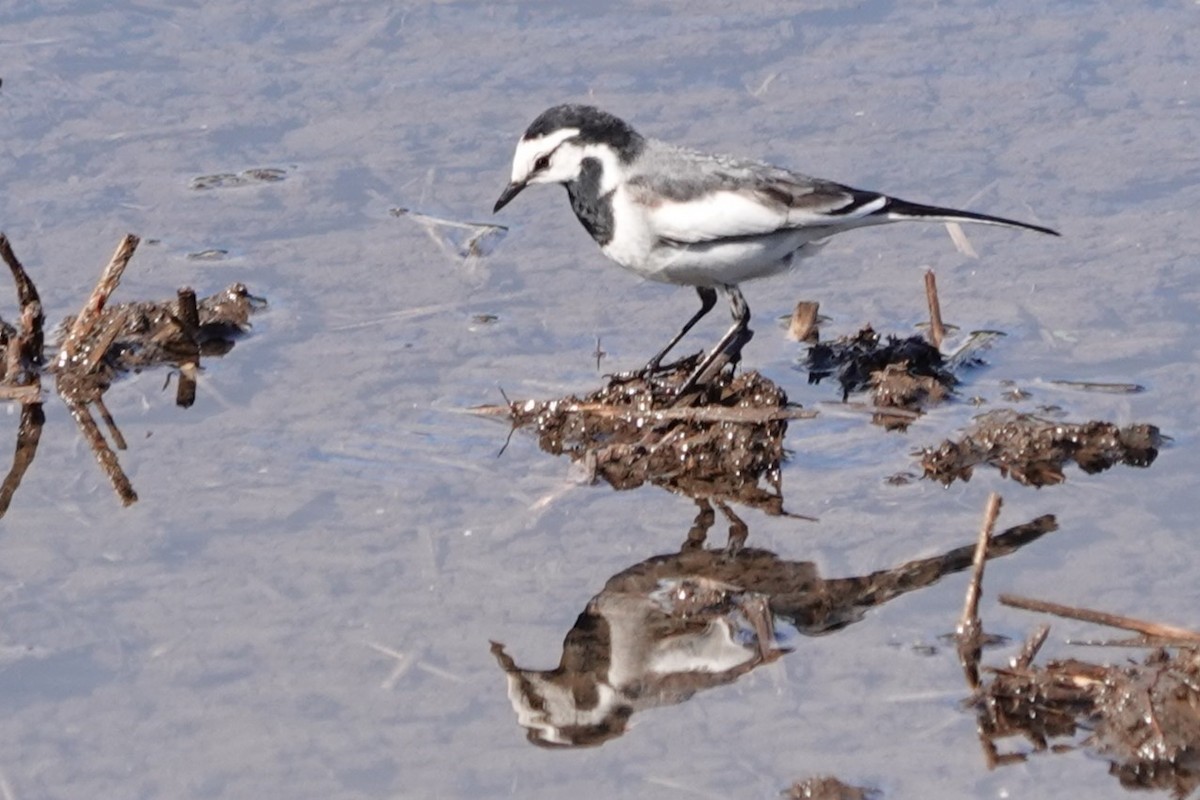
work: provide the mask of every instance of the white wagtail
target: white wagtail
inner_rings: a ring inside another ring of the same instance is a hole
[[[907,220],[974,222],[1023,228],[1058,236],[1053,229],[994,216],[914,203],[812,177],[756,161],[700,153],[641,136],[620,118],[586,105],[559,105],[546,110],[532,122],[517,144],[511,179],[494,206],[497,213],[529,184],[556,183],[565,184],[573,212],[607,257],[621,266],[650,280],[695,287],[702,306],[643,370],[644,375],[657,371],[662,359],[715,304],[718,287],[729,296],[734,324],[676,392],[680,396],[693,388],[722,354],[733,363],[751,337],[749,308],[738,287],[741,282],[786,271],[828,237],[850,229]]]

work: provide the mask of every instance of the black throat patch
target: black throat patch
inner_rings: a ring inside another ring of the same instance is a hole
[[[612,241],[614,225],[613,208],[613,191],[600,195],[600,188],[603,168],[599,160],[594,158],[586,158],[582,160],[579,177],[565,185],[568,193],[572,209],[583,226],[602,248]]]

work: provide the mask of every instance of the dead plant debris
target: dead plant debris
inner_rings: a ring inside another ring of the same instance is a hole
[[[875,800],[882,795],[877,789],[850,785],[832,776],[816,776],[793,784],[782,796],[788,800]]]
[[[1002,474],[1025,485],[1040,486],[1059,484],[1065,480],[1063,469],[1066,463],[1073,461],[1089,474],[1103,471],[1119,463],[1137,467],[1148,467],[1153,463],[1165,438],[1153,424],[1135,424],[1121,428],[1109,422],[1066,423],[1008,409],[1000,409],[980,415],[959,441],[947,440],[935,449],[925,448],[920,454],[924,477],[949,485],[956,480],[969,480],[976,465],[985,464],[998,468]]]
[[[869,324],[856,333],[833,341],[814,344],[809,349],[804,362],[811,385],[834,375],[842,389],[842,401],[846,401],[852,392],[871,389],[874,407],[881,409],[873,420],[890,430],[904,430],[926,407],[940,403],[951,396],[958,381],[940,351],[920,336],[901,338],[893,336],[881,337]],[[895,409],[912,413],[889,413],[886,409]]]
[[[163,365],[176,366],[178,373],[176,403],[184,408],[194,403],[201,356],[223,355],[232,348],[234,339],[249,329],[249,316],[266,304],[240,283],[198,301],[192,288],[181,288],[174,300],[107,304],[140,240],[133,234],[123,238],[79,314],[63,320],[58,351],[46,368],[43,354],[44,320],[36,288],[13,252],[7,238],[0,234],[0,255],[12,271],[21,308],[19,328],[0,319],[0,399],[18,400],[23,406],[13,464],[0,487],[0,516],[4,515],[36,453],[44,418],[41,395],[41,374],[53,372],[57,389],[124,505],[138,499],[113,450],[125,450],[126,442],[104,403],[103,396],[121,374]],[[101,416],[113,445],[104,436],[91,413],[93,408]]]
[[[238,173],[220,173],[195,177],[190,184],[190,188],[194,190],[205,190],[235,188],[264,183],[272,183],[279,182],[285,179],[287,175],[287,170],[278,168],[251,168]]]
[[[983,629],[977,613],[982,577],[982,564],[970,582],[963,624],[959,626],[959,652],[968,685],[974,692],[968,702],[977,715],[980,740],[988,768],[1023,762],[1034,753],[1086,749],[1109,761],[1109,771],[1127,789],[1160,789],[1181,800],[1200,788],[1200,633],[1165,624],[1144,621],[1087,609],[1003,595],[998,599],[1004,604],[1115,627],[1137,633],[1137,638],[1108,644],[1152,648],[1142,661],[1105,666],[1074,658],[1052,660],[1040,666],[1033,663],[1049,632],[1049,625],[1041,625],[1005,667],[982,666],[982,670],[991,680],[981,680],[979,637]],[[1024,738],[1031,749],[1000,752],[999,741],[1016,737]]]
[[[1049,625],[1040,625],[1005,667],[981,666],[983,627],[978,611],[986,560],[992,556],[990,531],[1000,510],[1000,496],[991,494],[976,547],[975,562],[957,632],[959,656],[978,721],[978,732],[988,768],[1022,762],[1035,752],[1059,752],[1083,747],[1110,761],[1110,771],[1127,788],[1162,788],[1181,800],[1200,787],[1200,633],[1179,627],[1027,598],[999,595],[1003,604],[1114,627],[1139,634],[1137,638],[1110,644],[1155,648],[1142,662],[1118,666],[1100,665],[1073,658],[1033,664],[1049,633]],[[1033,750],[1000,753],[998,741],[1014,737],[1024,737]],[[1080,741],[1078,731],[1091,732]]]
[[[671,388],[686,379],[699,360],[699,354],[677,362],[651,378],[620,376],[581,398],[573,395],[546,401],[531,400],[474,409],[479,413],[508,416],[515,429],[533,428],[543,451],[585,463],[591,479],[601,479],[620,491],[651,483],[688,496],[722,498],[783,515],[779,468],[784,456],[783,440],[788,421],[813,415],[789,404],[782,389],[755,371],[732,376],[725,371],[700,388],[693,405],[673,406]]]

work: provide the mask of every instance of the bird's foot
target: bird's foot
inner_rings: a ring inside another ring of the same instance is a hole
[[[637,381],[643,381],[656,388],[668,389],[673,387],[674,382],[671,378],[681,373],[689,374],[700,361],[704,353],[698,353],[664,365],[655,360],[653,360],[640,369],[610,374],[606,376],[612,384],[625,384]]]

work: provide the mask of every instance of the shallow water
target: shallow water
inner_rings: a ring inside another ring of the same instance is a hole
[[[530,747],[511,709],[488,640],[502,641],[519,664],[552,668],[577,615],[613,574],[681,545],[696,513],[692,500],[649,487],[622,493],[581,483],[579,472],[519,433],[499,459],[508,427],[464,412],[478,404],[591,390],[601,371],[636,366],[693,311],[694,293],[640,282],[605,263],[556,190],[527,191],[500,216],[512,229],[487,257],[463,260],[394,207],[457,220],[488,221],[519,132],[550,103],[594,101],[664,139],[765,158],[859,186],[1051,224],[1064,239],[970,228],[978,261],[959,255],[940,227],[899,226],[840,237],[795,275],[745,287],[758,333],[744,357],[821,416],[790,425],[783,485],[788,507],[818,524],[743,511],[752,545],[816,565],[824,577],[859,575],[971,542],[989,490],[1004,493],[1003,526],[1053,512],[1062,529],[989,567],[982,613],[988,630],[1021,639],[1038,620],[993,602],[1001,590],[1197,627],[1197,569],[1189,557],[1195,533],[1197,337],[1197,12],[1195,4],[1070,3],[938,8],[832,1],[795,14],[764,4],[691,3],[687,13],[635,2],[578,12],[566,4],[379,6],[373,3],[16,5],[0,10],[0,224],[36,281],[51,322],[76,311],[122,233],[160,240],[137,251],[117,297],[164,298],[186,283],[204,295],[239,279],[272,303],[229,357],[207,362],[195,408],[177,410],[159,372],[121,382],[105,399],[131,446],[121,459],[141,499],[122,510],[62,406],[50,397],[40,452],[0,527],[0,788],[11,797],[770,797],[800,777],[827,772],[897,797],[1121,796],[1104,763],[1075,752],[987,773],[954,654],[937,639],[954,628],[966,580],[960,575],[892,601],[836,635],[790,641],[796,652],[685,703],[639,713],[629,734],[598,748],[561,752]],[[1156,423],[1175,440],[1150,469],[1068,474],[1067,484],[1035,491],[981,470],[969,484],[889,486],[884,479],[915,464],[910,452],[963,428],[976,410],[964,403],[934,410],[903,435],[884,433],[792,367],[799,351],[772,322],[801,298],[820,300],[830,335],[870,323],[901,332],[925,316],[920,266],[935,267],[948,321],[1008,332],[966,390],[997,402],[1007,379],[1077,419]],[[280,182],[194,190],[194,178],[255,168],[284,169]],[[1051,384],[1054,379],[1138,382],[1141,395],[1091,394]],[[1087,628],[1055,621],[1049,653]],[[723,320],[698,326],[692,348],[718,336]],[[0,432],[16,431],[17,408],[6,405]],[[11,294],[2,289],[0,313],[12,320]],[[187,255],[226,249],[217,261]]]

